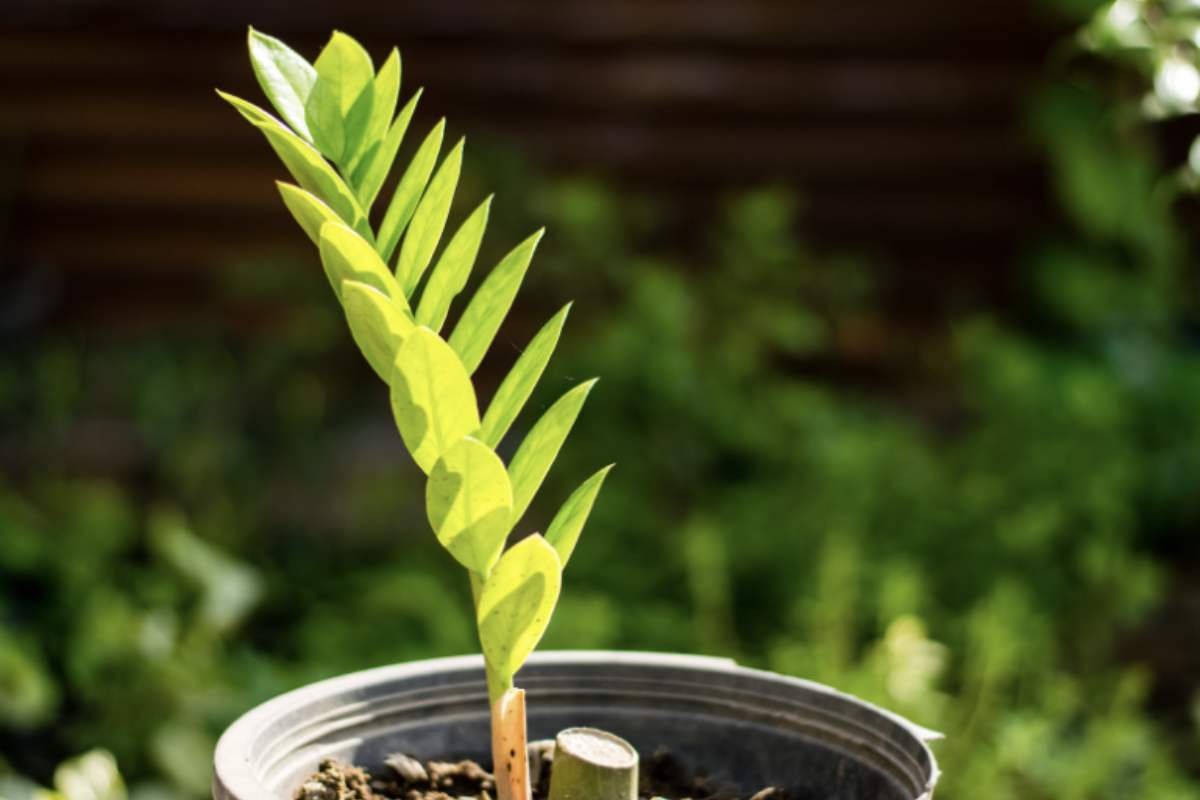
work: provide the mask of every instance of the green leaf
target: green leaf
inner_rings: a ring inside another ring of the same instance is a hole
[[[537,245],[544,233],[542,228],[508,253],[493,269],[472,298],[449,339],[451,345],[459,355],[469,374],[473,373],[478,367],[491,344],[517,293]]]
[[[492,196],[489,196],[466,220],[451,239],[439,258],[423,291],[417,311],[417,321],[437,332],[444,322],[452,301],[465,287],[480,246],[488,220]]]
[[[522,517],[548,472],[572,427],[588,394],[597,380],[593,379],[576,386],[566,393],[548,409],[529,432],[513,457],[509,469],[514,491],[514,524]]]
[[[479,597],[477,619],[482,647],[489,669],[503,678],[509,678],[516,673],[540,640],[548,624],[561,590],[561,566],[555,549],[540,536],[535,534],[524,539],[505,552],[485,581]]]
[[[397,185],[379,230],[378,249],[381,256],[385,261],[389,261],[420,200],[435,165],[444,134],[445,120],[441,119],[434,127],[421,144]]]
[[[430,262],[444,229],[461,170],[464,140],[460,140],[445,158],[430,182],[408,226],[396,268],[396,276],[407,297],[411,297]]]
[[[558,341],[571,305],[568,303],[542,327],[522,353],[497,390],[485,413],[479,435],[480,440],[492,448],[496,447],[520,412],[544,371]]]
[[[351,175],[352,182],[357,187],[358,197],[364,209],[369,212],[394,162],[397,153],[422,92],[418,90],[397,116],[384,139],[366,151]]]
[[[317,76],[305,105],[305,117],[315,145],[325,155],[337,163],[346,163],[354,157],[369,122],[373,97],[374,69],[369,55],[361,45],[351,37],[336,30],[314,64]]]
[[[341,222],[340,218],[326,204],[313,194],[293,184],[277,181],[276,184],[286,206],[314,244],[319,244],[321,227],[327,222]]]
[[[392,299],[369,284],[345,279],[342,283],[341,299],[353,338],[370,365],[385,383],[389,380],[399,348],[415,327],[410,310],[402,299]]]
[[[54,783],[56,791],[62,795],[65,800],[126,800],[127,792],[114,757],[105,750],[95,749],[60,764],[54,772]]]
[[[440,457],[429,474],[426,492],[427,513],[430,523],[442,545],[466,568],[482,575],[488,574],[500,555],[507,536],[512,505],[512,487],[502,461],[492,450],[468,435],[451,447]]]
[[[474,389],[469,377],[454,351],[435,333],[424,327],[416,327],[399,349],[390,378],[393,414],[402,438],[419,467],[428,474],[443,453],[465,436],[472,434],[479,428],[479,418]]]
[[[218,90],[218,94],[233,105],[240,113],[264,134],[272,147],[299,184],[328,204],[341,220],[365,235],[369,234],[370,228],[356,198],[347,185],[313,147],[305,142],[269,113],[249,102]]]
[[[321,260],[334,291],[340,299],[343,280],[352,280],[366,283],[394,300],[405,301],[390,271],[369,242],[343,223],[337,222],[327,222],[321,227],[319,245]]]
[[[370,117],[363,132],[361,144],[356,155],[347,165],[347,173],[352,176],[360,163],[374,151],[388,133],[399,95],[401,69],[399,52],[394,47],[375,77],[373,83]],[[351,177],[352,182],[357,190],[358,185]]]
[[[558,511],[547,530],[546,539],[555,548],[564,569],[571,556],[604,481],[613,465],[608,465],[595,473],[576,489]]]
[[[309,143],[312,139],[305,118],[305,105],[317,76],[316,70],[308,61],[278,39],[255,30],[251,27],[248,32],[248,47],[253,68],[259,83],[268,99],[293,131]]]

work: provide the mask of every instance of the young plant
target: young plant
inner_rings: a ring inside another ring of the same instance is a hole
[[[509,754],[525,752],[524,695],[513,688],[514,675],[541,639],[560,593],[562,575],[610,466],[599,470],[570,495],[542,535],[532,533],[505,550],[506,541],[527,510],[570,431],[595,380],[589,380],[564,393],[532,426],[507,466],[494,451],[527,402],[556,345],[570,306],[566,305],[541,328],[516,361],[482,414],[472,379],[515,298],[543,231],[535,232],[501,259],[470,298],[448,337],[442,334],[452,303],[466,286],[487,225],[491,197],[485,198],[442,245],[462,164],[463,139],[441,157],[446,120],[434,124],[402,171],[392,169],[422,91],[417,90],[398,111],[402,61],[394,48],[377,71],[367,51],[350,36],[336,31],[313,65],[279,40],[251,29],[248,38],[253,71],[279,117],[245,100],[219,91],[268,141],[296,182],[277,183],[284,203],[319,250],[321,263],[346,317],[352,337],[375,372],[389,386],[395,422],[405,446],[426,476],[427,516],[437,539],[469,573],[491,705],[496,778],[501,797],[527,798],[526,762]],[[372,212],[389,175],[400,173],[383,213]]]

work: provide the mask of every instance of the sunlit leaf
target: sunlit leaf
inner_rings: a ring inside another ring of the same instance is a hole
[[[503,463],[493,450],[468,435],[450,448],[438,459],[429,475],[426,493],[427,512],[430,523],[442,545],[465,567],[485,576],[499,557],[507,536],[512,505],[512,488]]]
[[[352,181],[357,188],[357,195],[363,208],[369,212],[394,162],[397,153],[421,95],[421,90],[418,90],[397,116],[383,139],[365,152],[351,176]]]
[[[305,104],[317,76],[316,70],[308,61],[278,39],[255,30],[251,27],[248,32],[248,45],[254,72],[264,93],[283,119],[297,135],[309,142],[313,141],[305,119]]]
[[[277,181],[276,183],[284,203],[305,232],[315,244],[319,244],[321,227],[327,222],[341,222],[340,218],[328,205],[311,193],[293,184]]]
[[[497,446],[527,401],[541,376],[554,350],[571,306],[567,304],[541,328],[522,353],[497,390],[484,416],[479,434],[479,439],[492,448]]]
[[[522,540],[503,554],[484,583],[478,602],[477,615],[481,644],[490,669],[505,677],[511,677],[521,666],[540,640],[549,621],[561,589],[561,566],[556,550],[539,535],[532,535]]]
[[[230,103],[248,120],[264,134],[274,150],[300,185],[321,199],[346,223],[365,235],[369,234],[365,216],[352,192],[341,178],[324,159],[318,151],[299,137],[266,111],[238,97],[218,91],[219,95]]]
[[[429,184],[407,228],[396,268],[396,276],[406,297],[411,297],[431,260],[445,227],[461,169],[464,141],[460,140],[444,159]]]
[[[564,568],[571,556],[604,481],[613,465],[609,465],[596,472],[574,491],[556,514],[546,533],[546,539],[555,549]]]
[[[378,375],[386,382],[390,379],[397,352],[404,341],[415,327],[411,315],[402,298],[391,298],[368,284],[350,280],[343,280],[341,298],[352,335],[361,352]]]
[[[390,261],[401,236],[408,225],[433,171],[444,134],[445,119],[437,123],[421,144],[398,183],[380,227],[378,237],[378,250],[384,261]]]
[[[422,293],[416,316],[419,323],[435,331],[440,329],[447,315],[452,301],[465,287],[480,246],[487,223],[492,198],[490,195],[466,220],[451,239],[439,258]]]
[[[399,350],[389,379],[393,414],[402,438],[419,467],[428,474],[443,453],[465,436],[472,434],[479,428],[479,416],[474,389],[466,372],[454,351],[436,333],[418,326],[407,338]]]
[[[459,355],[469,374],[477,369],[511,306],[544,230],[539,230],[507,254],[493,269],[472,298],[449,339],[451,345]]]
[[[512,459],[509,468],[514,494],[514,523],[520,520],[556,458],[578,415],[588,394],[597,380],[593,379],[580,384],[566,393],[548,409],[528,433]]]
[[[373,87],[374,69],[369,55],[361,45],[351,37],[336,30],[315,62],[317,76],[305,105],[305,118],[314,143],[321,152],[335,162],[342,163],[350,161],[356,153],[369,122],[374,96]]]
[[[399,52],[394,47],[373,80],[372,87],[373,97],[370,108],[370,117],[363,130],[361,142],[354,157],[348,161],[346,173],[350,175],[356,189],[360,188],[353,176],[358,166],[366,157],[368,153],[373,153],[389,131],[399,94],[401,75],[401,66]]]
[[[336,294],[340,299],[343,281],[350,280],[366,283],[390,297],[403,299],[395,280],[387,266],[368,242],[347,226],[339,222],[327,222],[321,229],[319,243],[321,260],[328,278]]]

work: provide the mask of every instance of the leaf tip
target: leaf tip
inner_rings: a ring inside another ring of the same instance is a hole
[[[547,229],[543,226],[526,238],[518,247],[528,247],[532,251],[538,246]]]

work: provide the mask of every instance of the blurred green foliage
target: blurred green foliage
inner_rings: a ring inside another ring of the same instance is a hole
[[[943,732],[941,798],[1010,799],[1200,798],[1196,711],[1156,720],[1144,707],[1156,675],[1117,653],[1117,644],[1171,589],[1169,553],[1198,555],[1192,532],[1200,522],[1200,353],[1196,346],[1192,243],[1173,213],[1156,145],[1102,86],[1048,83],[1032,101],[1028,125],[1045,153],[1062,216],[1052,235],[1030,245],[1009,310],[960,312],[939,336],[894,336],[871,263],[810,251],[797,239],[797,200],[779,189],[733,197],[690,255],[656,249],[653,232],[669,211],[590,179],[543,180],[503,150],[476,164],[511,202],[492,224],[506,233],[545,218],[551,231],[529,283],[531,312],[497,340],[513,354],[564,293],[585,298],[532,406],[542,407],[580,375],[605,375],[546,494],[563,497],[601,459],[619,462],[578,553],[545,647],[621,647],[715,653],[851,690]],[[255,703],[306,681],[393,661],[476,650],[467,585],[424,528],[420,474],[407,463],[369,369],[353,358],[316,263],[230,270],[229,308],[270,309],[268,337],[211,327],[137,339],[95,332],[10,346],[0,364],[0,407],[4,477],[0,495],[0,750],[13,769],[49,783],[59,759],[100,745],[115,753],[138,799],[204,797],[212,745],[225,723]]]

